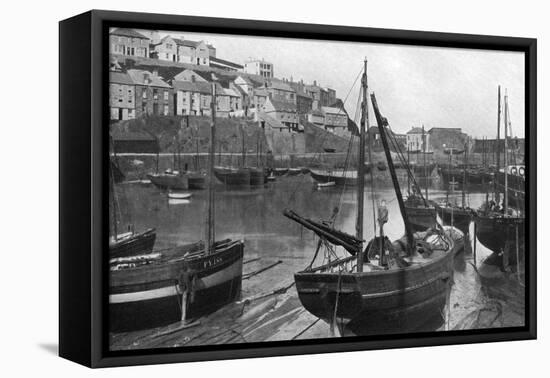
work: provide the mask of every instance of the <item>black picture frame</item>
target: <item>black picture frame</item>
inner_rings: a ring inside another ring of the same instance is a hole
[[[537,39],[397,30],[231,19],[93,10],[60,22],[59,32],[59,118],[60,221],[59,228],[59,356],[90,367],[102,367],[273,356],[472,343],[535,339],[537,334],[536,303],[536,145]],[[108,131],[103,125],[108,124],[108,63],[107,28],[114,26],[228,34],[314,39],[495,50],[519,51],[525,53],[525,123],[526,163],[529,168],[526,182],[528,230],[526,262],[526,323],[524,327],[403,335],[258,343],[124,352],[109,352],[104,328],[106,283],[105,260],[108,204],[106,183]]]

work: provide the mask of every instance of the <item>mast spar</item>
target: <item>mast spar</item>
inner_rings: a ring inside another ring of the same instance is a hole
[[[214,199],[214,178],[213,180],[214,172],[215,124],[216,112],[216,83],[213,81],[212,86],[211,115],[210,138],[207,183],[208,187],[208,204],[206,224],[206,243],[205,248],[208,254],[213,253],[215,240],[215,226],[214,221],[215,217],[214,206],[215,206]]]
[[[365,155],[365,124],[368,123],[368,101],[367,94],[368,90],[367,67],[367,58],[364,61],[364,68],[362,80],[362,115],[360,124],[359,159],[358,164],[357,183],[358,208],[356,224],[356,238],[361,241],[359,244],[357,254],[357,272],[363,272],[363,221],[364,199],[364,185],[365,177],[364,179],[365,171],[364,167]]]
[[[497,180],[500,169],[500,134],[501,112],[501,88],[499,84],[498,89],[498,102],[497,125],[497,131],[496,162],[496,172],[493,179],[494,187],[495,199],[498,205],[500,202],[500,197]]]
[[[371,100],[378,126],[381,139],[383,144],[386,157],[392,180],[398,201],[401,214],[404,222],[407,240],[408,253],[411,254],[414,246],[414,240],[412,230],[407,216],[403,199],[398,179],[396,174],[387,139],[386,130],[388,123],[387,119],[381,115],[377,103],[374,92],[371,95]]]

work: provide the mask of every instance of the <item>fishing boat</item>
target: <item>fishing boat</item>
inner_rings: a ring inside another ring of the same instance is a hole
[[[188,176],[184,174],[180,174],[177,170],[168,169],[162,173],[147,174],[148,179],[150,180],[153,185],[162,190],[185,190],[189,189],[189,185]]]
[[[240,295],[241,289],[244,242],[240,240],[233,241],[228,239],[215,242],[214,194],[214,158],[216,99],[216,88],[214,83],[212,89],[213,98],[211,106],[212,117],[207,182],[208,193],[205,240],[164,250],[159,253],[123,259],[114,259],[110,261],[109,294],[110,328],[111,332],[119,332],[122,327],[125,331],[137,329],[147,329],[183,320],[189,321],[210,313],[237,299]],[[131,319],[122,325],[118,319]]]
[[[386,130],[389,126],[386,119],[379,112],[375,96],[370,94],[394,188],[405,227],[405,237],[392,243],[384,236],[383,228],[388,212],[380,206],[378,213],[380,235],[373,238],[363,251],[364,157],[365,126],[368,122],[366,60],[362,83],[363,101],[360,131],[356,232],[354,236],[335,229],[332,221],[318,222],[302,217],[290,210],[285,210],[284,215],[316,233],[320,238],[315,257],[324,245],[329,262],[313,268],[314,259],[308,267],[294,276],[299,299],[304,307],[312,314],[330,324],[332,329],[337,328],[341,333],[348,329],[355,334],[372,334],[394,332],[410,332],[421,329],[430,318],[441,319],[452,282],[453,271],[452,264],[454,254],[463,247],[463,237],[459,230],[450,227],[438,228],[421,233],[412,233],[387,139],[390,134]],[[333,253],[336,247],[342,247],[351,256],[339,257]]]
[[[152,253],[156,238],[156,231],[152,227],[141,232],[135,232],[133,225],[129,224],[127,228],[128,231],[120,233],[119,224],[122,217],[118,195],[115,189],[115,185],[114,172],[109,168],[109,188],[110,210],[112,217],[109,229],[110,233],[109,240],[109,254],[110,258],[126,257],[131,256]]]
[[[242,168],[218,167],[214,167],[214,173],[215,177],[222,183],[227,186],[235,186],[237,187],[248,186],[250,183],[251,172],[250,169]]]
[[[509,192],[508,187],[509,181],[508,174],[509,170],[507,169],[500,170],[500,149],[498,148],[500,139],[501,98],[499,85],[498,93],[497,149],[497,172],[502,172],[504,176],[503,202],[500,205],[500,190],[498,182],[494,183],[494,194],[495,200],[486,202],[478,211],[475,217],[476,234],[479,242],[496,254],[501,256],[505,254],[508,262],[520,264],[518,260],[524,259],[518,252],[524,253],[523,249],[525,234],[525,223],[524,208],[514,208],[509,205]],[[508,102],[508,97],[505,93],[504,100],[504,108],[503,112],[504,118],[504,167],[509,169],[508,159],[508,130],[510,126]]]
[[[510,206],[521,209],[525,209],[525,192],[526,170],[525,165],[521,164],[516,164],[512,165],[509,165],[495,173],[496,177],[497,188],[501,192],[507,191],[508,195],[508,201]]]
[[[319,182],[316,184],[317,188],[321,189],[324,188],[333,187],[337,184],[333,181],[328,181],[330,182]]]
[[[167,196],[168,196],[169,199],[187,199],[191,198],[192,194],[187,192],[181,192],[169,191]]]
[[[293,176],[298,175],[302,173],[302,168],[298,167],[299,168],[295,168],[289,167],[287,170],[287,175],[289,176]]]
[[[347,170],[329,170],[311,169],[310,173],[313,179],[320,183],[334,182],[338,186],[357,186],[357,171]]]

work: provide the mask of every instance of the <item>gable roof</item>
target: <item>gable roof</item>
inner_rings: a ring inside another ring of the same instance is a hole
[[[109,74],[109,82],[112,83],[117,84],[134,85],[134,83],[130,76],[126,73],[120,72],[111,71]]]
[[[137,85],[151,86],[165,88],[170,88],[170,85],[164,81],[158,76],[154,75],[148,71],[135,69],[131,69],[127,71],[133,82]],[[151,82],[146,82],[148,78]]]
[[[290,102],[276,100],[269,97],[267,101],[271,103],[276,111],[285,112],[296,112],[296,105]]]
[[[178,90],[190,92],[194,92],[206,94],[212,94],[212,83],[206,82],[199,82],[181,81],[173,80],[172,85],[175,90]],[[222,87],[216,82],[216,92],[217,96],[221,96],[226,95],[225,91],[227,90]]]
[[[267,89],[273,89],[290,92],[295,92],[295,91],[292,87],[285,83],[280,81],[271,81],[268,85]]]
[[[110,32],[111,35],[124,36],[133,38],[137,38],[149,40],[149,38],[136,31],[132,29],[131,29],[118,28]]]

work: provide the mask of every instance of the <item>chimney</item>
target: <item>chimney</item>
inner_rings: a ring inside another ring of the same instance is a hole
[[[315,79],[313,82],[314,87],[315,86],[317,86],[317,82]]]

